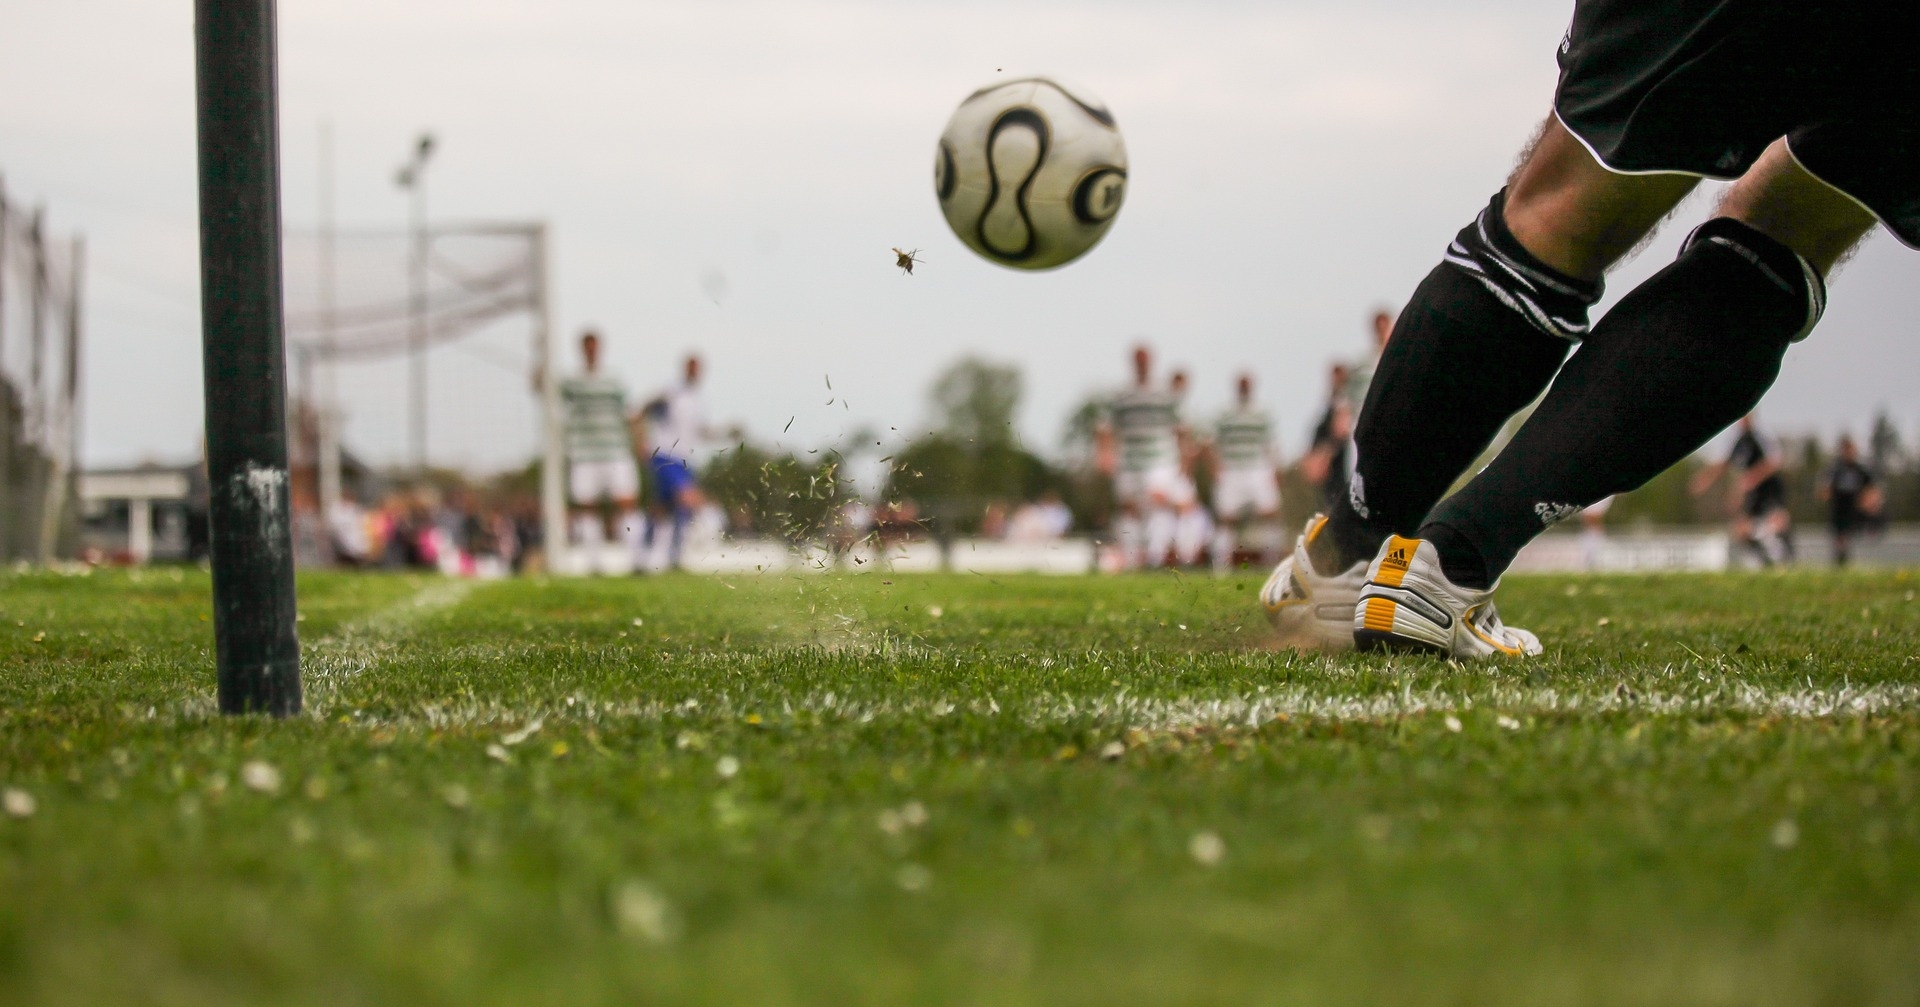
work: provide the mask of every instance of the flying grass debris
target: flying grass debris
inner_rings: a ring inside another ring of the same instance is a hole
[[[904,274],[911,275],[915,264],[924,261],[917,256],[919,249],[914,249],[910,251],[903,251],[896,247],[891,249],[896,256],[896,266],[902,270]]]

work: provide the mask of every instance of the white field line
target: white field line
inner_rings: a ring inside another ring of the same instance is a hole
[[[331,715],[330,706],[340,687],[375,666],[413,632],[416,625],[425,617],[458,604],[472,591],[474,582],[463,580],[436,581],[397,603],[341,626],[337,631],[302,647],[302,674],[306,708],[309,715],[324,717]]]
[[[992,698],[867,700],[820,693],[794,697],[736,698],[723,695],[672,701],[605,701],[574,697],[562,703],[528,706],[489,701],[429,704],[395,717],[353,713],[353,723],[369,727],[516,731],[533,722],[584,726],[648,723],[696,726],[738,721],[752,713],[771,723],[794,720],[823,724],[925,722],[963,716],[1004,718],[1034,730],[1065,726],[1176,730],[1196,728],[1253,728],[1281,718],[1352,722],[1373,722],[1484,710],[1515,716],[1591,716],[1617,714],[1652,716],[1773,716],[1797,719],[1845,719],[1920,712],[1920,684],[1858,687],[1779,689],[1742,685],[1703,688],[1693,692],[1621,693],[1497,687],[1461,693],[1427,690],[1356,696],[1291,689],[1216,697],[1152,698],[1119,693],[1086,697],[1048,696],[1002,702]]]

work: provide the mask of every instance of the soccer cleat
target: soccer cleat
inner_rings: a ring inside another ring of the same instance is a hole
[[[1454,585],[1442,571],[1437,551],[1429,541],[1390,536],[1369,569],[1350,620],[1356,644],[1362,649],[1422,650],[1456,658],[1538,655],[1542,649],[1537,637],[1528,631],[1504,626],[1491,599],[1494,589],[1478,590]]]
[[[1325,527],[1327,517],[1316,514],[1308,523],[1290,556],[1278,564],[1260,591],[1260,602],[1278,633],[1282,646],[1303,649],[1347,650],[1353,648],[1353,611],[1367,571],[1364,561],[1357,561],[1344,572],[1327,577],[1314,570],[1307,547]]]

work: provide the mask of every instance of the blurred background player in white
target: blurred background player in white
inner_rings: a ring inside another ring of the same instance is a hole
[[[1171,547],[1174,519],[1172,506],[1180,475],[1177,408],[1174,396],[1151,382],[1152,352],[1142,344],[1132,354],[1133,384],[1110,399],[1105,419],[1096,430],[1096,456],[1112,477],[1117,511],[1114,530],[1120,548],[1122,568],[1130,569],[1161,561]]]
[[[688,523],[706,502],[693,470],[694,456],[707,437],[706,415],[699,391],[703,363],[697,355],[690,354],[685,358],[682,380],[647,403],[641,414],[655,494],[650,518],[646,523],[641,545],[642,556],[652,557],[658,529],[663,523],[670,526],[665,566],[674,570],[680,567]]]
[[[1263,568],[1279,561],[1281,498],[1278,476],[1281,462],[1274,447],[1273,426],[1269,415],[1253,403],[1253,376],[1243,373],[1237,378],[1235,404],[1217,420],[1213,439],[1214,473],[1213,501],[1218,525],[1213,552],[1214,569],[1223,573],[1241,548],[1257,549]]]
[[[595,565],[600,546],[607,538],[601,507],[610,501],[616,512],[616,521],[630,550],[638,550],[642,522],[637,507],[639,484],[624,385],[600,367],[601,340],[597,332],[587,329],[580,339],[583,371],[562,381],[560,389],[565,415],[565,446],[568,464],[568,485],[574,540],[588,552],[590,565]]]
[[[1732,523],[1732,533],[1735,541],[1749,548],[1763,568],[1786,563],[1792,559],[1791,518],[1788,510],[1786,485],[1782,476],[1783,456],[1778,445],[1759,431],[1754,414],[1748,413],[1739,422],[1740,432],[1726,459],[1701,470],[1694,478],[1690,488],[1695,496],[1705,494],[1728,470],[1737,470],[1736,486],[1740,495]]]
[[[1196,476],[1196,471],[1204,453],[1204,446],[1184,415],[1186,399],[1191,389],[1190,378],[1184,369],[1177,369],[1170,375],[1169,390],[1175,402],[1175,434],[1178,451],[1178,472],[1171,498],[1173,523],[1171,566],[1188,567],[1197,565],[1213,534],[1214,524],[1212,516],[1201,503]],[[1155,563],[1167,563],[1168,557],[1163,552],[1153,552],[1150,558]]]
[[[1073,529],[1073,513],[1056,490],[1047,490],[1036,500],[1023,504],[1015,510],[1008,522],[1006,536],[1008,541],[1029,544],[1036,544],[1059,541]]]

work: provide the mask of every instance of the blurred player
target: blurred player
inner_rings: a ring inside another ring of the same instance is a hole
[[[687,526],[694,513],[706,503],[692,467],[693,456],[707,436],[705,412],[699,390],[703,364],[696,354],[685,358],[682,382],[667,389],[644,406],[642,413],[650,469],[654,479],[655,500],[642,540],[642,549],[650,556],[658,527],[663,523],[671,524],[667,563],[670,569],[680,568]]]
[[[1740,419],[1740,433],[1726,459],[1705,468],[1695,475],[1690,488],[1695,496],[1704,495],[1729,469],[1738,470],[1736,483],[1741,497],[1731,526],[1734,539],[1751,550],[1764,568],[1791,560],[1791,518],[1788,510],[1786,484],[1782,477],[1783,459],[1778,445],[1758,432],[1753,415],[1749,414]]]
[[[1609,496],[1584,508],[1580,515],[1582,527],[1581,543],[1584,567],[1590,571],[1600,569],[1607,539],[1606,528],[1606,518],[1616,497]]]
[[[1221,572],[1231,565],[1235,551],[1256,538],[1265,563],[1277,560],[1281,498],[1277,474],[1280,468],[1269,415],[1253,403],[1253,378],[1244,373],[1237,378],[1235,405],[1218,419],[1213,440],[1214,470],[1213,502],[1219,527],[1214,546],[1214,567]]]
[[[1351,369],[1342,362],[1330,366],[1327,404],[1313,432],[1309,449],[1299,462],[1302,475],[1320,491],[1324,508],[1330,511],[1337,500],[1344,498],[1350,456],[1349,447],[1357,405],[1350,404],[1346,394],[1351,378]]]
[[[564,437],[568,468],[568,489],[575,541],[594,553],[605,538],[606,529],[600,508],[609,501],[617,513],[616,519],[630,548],[638,550],[641,522],[637,507],[639,485],[623,383],[600,368],[601,340],[596,332],[588,329],[580,338],[583,371],[562,381],[560,391],[565,414]]]
[[[1110,399],[1106,417],[1096,431],[1096,456],[1110,467],[1118,513],[1114,528],[1122,554],[1122,567],[1132,569],[1160,562],[1171,548],[1174,528],[1173,501],[1179,489],[1180,469],[1177,404],[1172,392],[1154,387],[1151,378],[1152,352],[1142,344],[1132,353],[1133,384]]]
[[[1823,475],[1818,491],[1821,498],[1828,503],[1834,565],[1845,566],[1850,562],[1852,537],[1869,526],[1882,511],[1882,493],[1873,472],[1860,462],[1857,446],[1850,436],[1843,434],[1837,445],[1835,459]]]
[[[1372,342],[1368,352],[1350,368],[1349,376],[1342,390],[1347,403],[1355,417],[1360,412],[1372,383],[1376,369],[1392,336],[1394,321],[1394,315],[1384,308],[1376,308],[1369,318],[1369,332]]]
[[[1173,517],[1171,566],[1188,567],[1197,565],[1211,538],[1214,526],[1212,516],[1202,504],[1198,493],[1197,470],[1203,454],[1202,446],[1193,428],[1185,419],[1185,402],[1191,388],[1189,376],[1185,370],[1175,370],[1169,378],[1169,390],[1175,401],[1179,473],[1171,499]],[[1154,553],[1154,562],[1166,562],[1166,557]]]
[[[1920,67],[1905,50],[1914,15],[1904,4],[1579,0],[1563,42],[1553,110],[1506,185],[1459,234],[1400,314],[1357,423],[1355,474],[1327,518],[1311,522],[1300,549],[1277,569],[1261,597],[1281,634],[1335,641],[1331,615],[1348,599],[1353,642],[1466,656],[1538,654],[1538,638],[1503,624],[1492,601],[1494,589],[1520,549],[1547,526],[1604,497],[1643,485],[1752,409],[1777,375],[1787,348],[1810,333],[1825,307],[1825,276],[1880,219],[1909,244],[1920,245]],[[1735,180],[1708,221],[1690,234],[1675,261],[1641,284],[1590,329],[1588,311],[1601,297],[1604,273],[1658,226],[1702,176]],[[1456,493],[1440,499],[1513,414],[1537,397],[1540,404],[1499,455]]]

